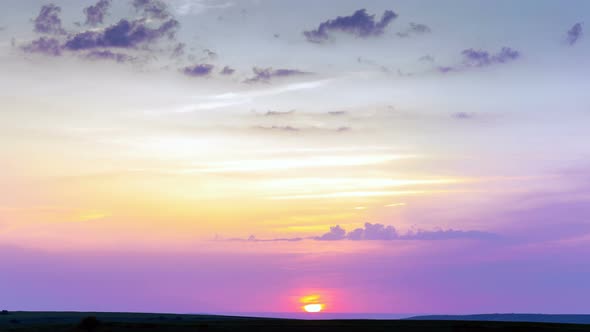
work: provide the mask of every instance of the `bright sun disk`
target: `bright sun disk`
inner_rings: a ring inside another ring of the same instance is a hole
[[[322,311],[323,307],[323,305],[321,304],[308,304],[304,306],[303,307],[306,312],[314,313]]]

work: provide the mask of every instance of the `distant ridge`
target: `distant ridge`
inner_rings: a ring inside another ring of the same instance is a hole
[[[428,315],[408,317],[404,319],[411,320],[450,320],[473,321],[490,321],[513,322],[527,322],[550,323],[581,324],[590,324],[590,315],[564,314],[476,314],[474,315]]]

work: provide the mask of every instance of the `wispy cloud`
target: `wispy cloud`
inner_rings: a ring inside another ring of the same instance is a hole
[[[296,69],[281,69],[265,68],[255,67],[251,70],[254,72],[254,76],[245,80],[244,83],[268,82],[274,78],[278,78],[294,76],[308,75],[312,73],[307,72]]]
[[[573,46],[574,45],[580,40],[583,34],[582,22],[578,22],[573,25],[567,32],[566,36],[566,40],[568,44]]]
[[[409,37],[413,35],[421,35],[428,34],[432,31],[430,27],[424,24],[419,23],[409,22],[409,27],[402,31],[396,34],[400,37],[405,38]]]
[[[330,167],[357,166],[386,163],[387,162],[414,157],[415,156],[401,155],[383,154],[381,155],[366,155],[344,156],[311,156],[307,158],[254,159],[248,160],[241,160],[196,164],[192,172],[216,173],[219,172],[250,172],[279,170],[305,168],[321,168]]]
[[[137,11],[148,17],[158,19],[168,19],[171,15],[169,12],[168,7],[164,1],[158,0],[133,0],[132,4]]]
[[[176,108],[173,112],[185,113],[208,109],[214,109],[247,104],[255,101],[260,98],[269,97],[284,94],[291,92],[321,88],[332,81],[330,80],[318,80],[316,81],[312,81],[288,84],[276,87],[265,89],[260,89],[242,92],[229,92],[207,96],[197,96],[192,98],[194,102]],[[158,111],[158,113],[169,112],[165,110],[163,111]]]
[[[234,1],[220,0],[171,0],[170,5],[173,9],[176,14],[181,15],[194,15],[202,13],[208,10],[219,9],[224,9],[229,8],[235,5]]]

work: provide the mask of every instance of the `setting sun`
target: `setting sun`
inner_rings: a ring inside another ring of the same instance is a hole
[[[323,310],[323,304],[308,304],[302,307],[307,312],[313,313],[320,312]]]
[[[313,295],[308,295],[301,298],[300,297],[300,302],[303,304],[302,309],[306,312],[311,313],[315,313],[323,311],[325,307],[325,304],[320,302],[324,302],[320,299],[320,296],[316,294],[311,294]]]

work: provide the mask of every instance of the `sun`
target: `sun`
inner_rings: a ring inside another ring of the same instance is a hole
[[[319,294],[312,294],[310,295],[304,296],[300,298],[300,302],[302,303],[302,307],[303,311],[310,313],[318,313],[323,311],[325,307],[325,305],[322,300]]]
[[[303,308],[306,312],[313,313],[321,312],[323,310],[324,304],[314,303],[312,304],[308,304],[303,306]]]

